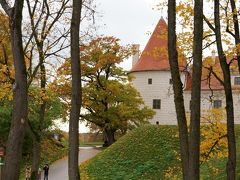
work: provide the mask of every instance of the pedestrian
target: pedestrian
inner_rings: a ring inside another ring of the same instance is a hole
[[[41,180],[41,168],[39,167],[37,176],[37,180]]]
[[[44,180],[48,180],[49,167],[48,163],[46,163],[43,168],[44,172]]]
[[[27,166],[25,172],[25,176],[26,180],[30,180],[31,174],[31,170],[30,166]]]

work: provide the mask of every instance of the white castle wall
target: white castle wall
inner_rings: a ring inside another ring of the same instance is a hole
[[[156,114],[153,119],[149,121],[155,125],[158,120],[159,124],[175,124],[177,123],[176,119],[176,115],[174,101],[172,86],[169,82],[171,78],[171,75],[169,71],[144,71],[142,72],[134,72],[130,73],[135,77],[133,81],[133,85],[140,93],[146,105],[152,108],[153,100],[154,99],[161,99],[161,109],[155,109],[153,110],[157,113]],[[151,78],[152,80],[152,84],[148,84],[148,79]],[[183,73],[181,77],[183,81],[183,83],[185,78]]]
[[[221,100],[222,102],[222,108],[224,109],[226,106],[226,104],[224,90],[218,91],[213,91],[213,92],[204,90],[206,91],[204,91],[201,92],[201,106],[202,114],[209,110],[213,108],[213,100]],[[233,91],[234,113],[235,123],[236,124],[240,124],[240,92],[238,91]],[[186,112],[189,113],[190,113],[190,105],[191,91],[184,91],[185,103]],[[212,102],[211,100],[212,98]]]
[[[171,75],[169,71],[144,71],[140,72],[132,72],[131,75],[135,77],[133,81],[133,85],[140,93],[146,105],[152,109],[153,99],[161,99],[161,109],[153,109],[156,113],[153,119],[149,120],[152,124],[156,124],[157,120],[161,124],[169,124],[167,125],[177,124],[175,107],[174,100],[172,85],[169,83],[169,79],[171,79]],[[201,91],[201,107],[202,113],[212,108],[214,104],[210,100],[211,91]],[[235,123],[240,125],[240,91],[233,91],[234,109]],[[224,109],[226,105],[224,91],[214,91],[212,99],[215,100],[222,100],[222,106]],[[186,113],[190,114],[190,109],[191,91],[184,91],[184,101]],[[181,78],[184,85],[185,82],[185,75],[182,73]],[[152,80],[152,84],[148,84],[148,80],[150,77]]]

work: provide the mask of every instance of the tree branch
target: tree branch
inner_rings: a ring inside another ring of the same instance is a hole
[[[11,14],[12,9],[6,1],[7,0],[0,0],[0,3],[2,7],[8,16],[12,15]]]

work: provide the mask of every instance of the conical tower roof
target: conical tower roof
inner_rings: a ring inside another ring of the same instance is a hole
[[[168,30],[167,32],[168,27],[164,19],[162,18],[161,18],[158,23],[147,44],[139,59],[136,64],[132,67],[131,72],[148,71],[159,71],[170,70],[170,67],[168,57]],[[186,64],[184,60],[184,63],[181,63],[178,65],[183,66]]]

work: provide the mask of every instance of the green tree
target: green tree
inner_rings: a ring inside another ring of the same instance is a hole
[[[108,146],[112,144],[115,140],[114,134],[117,130],[121,130],[125,131],[134,126],[138,126],[143,123],[147,123],[150,118],[154,115],[153,111],[145,106],[139,94],[132,86],[129,82],[130,79],[125,71],[121,68],[117,66],[123,59],[128,57],[131,53],[131,47],[126,47],[120,46],[119,39],[111,37],[105,37],[101,38],[94,39],[89,45],[83,47],[81,52],[82,68],[85,85],[83,89],[83,106],[86,111],[82,116],[82,118],[96,125],[102,129],[104,133],[104,137],[105,145]]]

